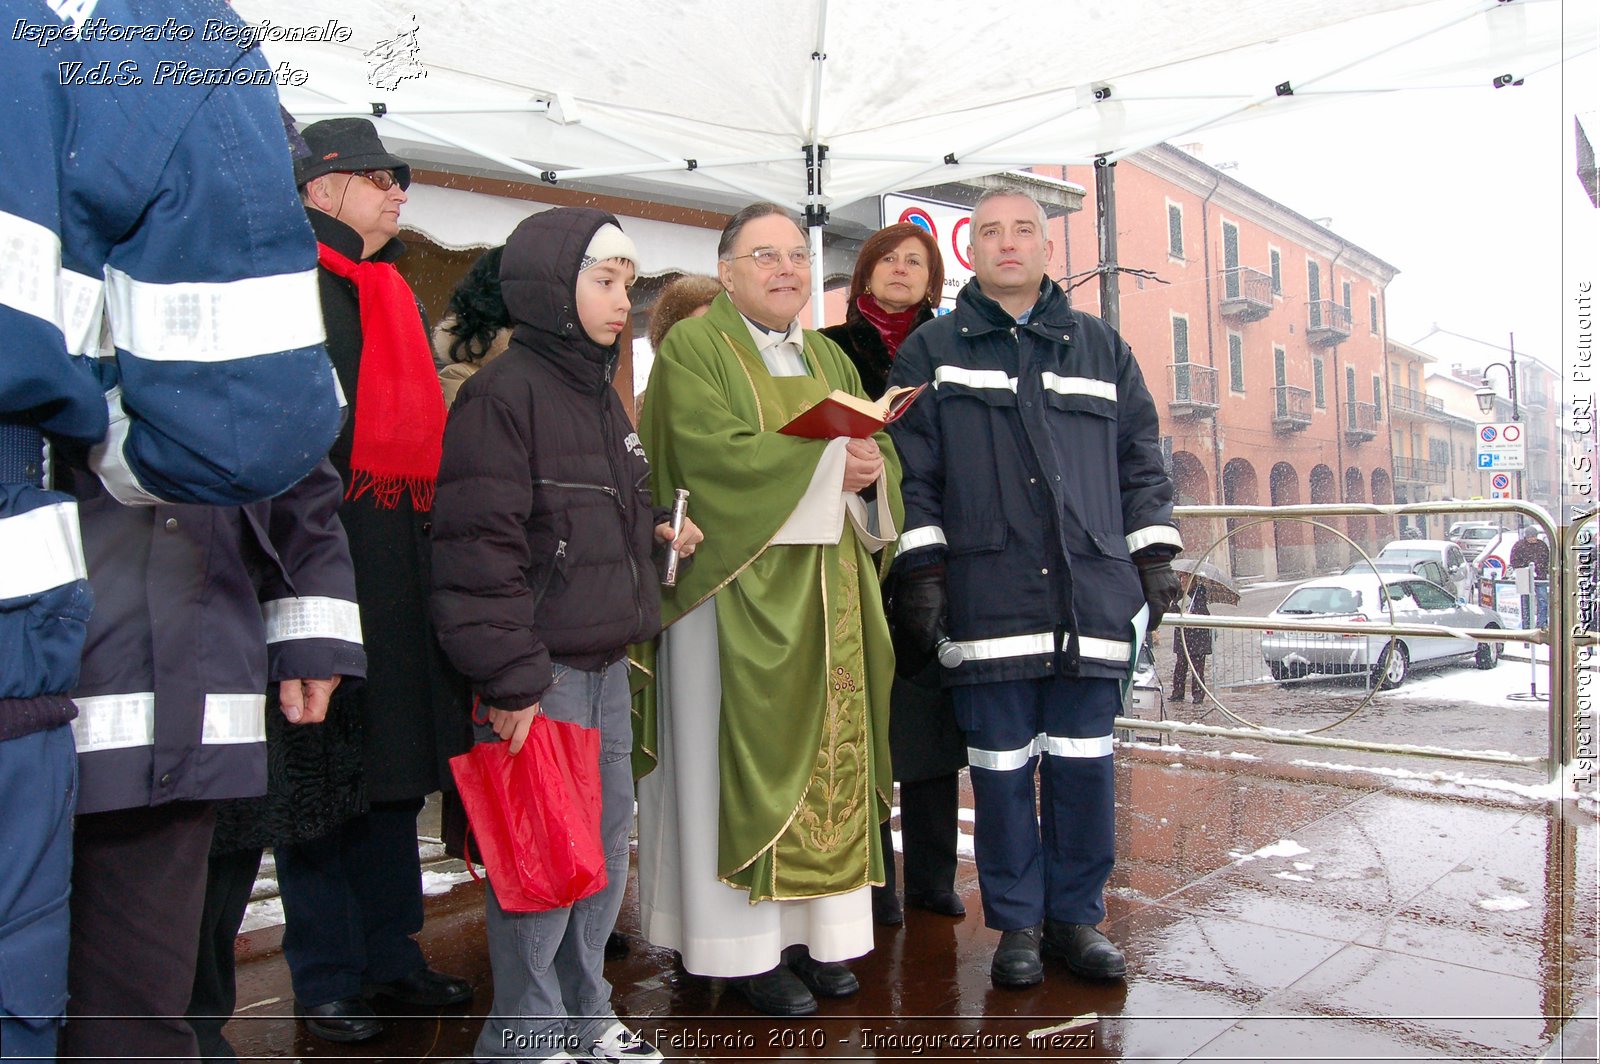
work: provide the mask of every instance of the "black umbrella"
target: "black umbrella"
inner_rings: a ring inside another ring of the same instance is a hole
[[[1176,558],[1171,563],[1174,570],[1186,574],[1184,584],[1186,595],[1196,583],[1205,586],[1210,600],[1221,604],[1236,605],[1240,602],[1240,593],[1225,574],[1216,566],[1208,562],[1201,562],[1186,558]]]

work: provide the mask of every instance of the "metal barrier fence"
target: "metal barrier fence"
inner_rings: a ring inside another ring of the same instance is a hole
[[[1530,757],[1429,746],[1341,739],[1315,733],[1322,730],[1290,731],[1253,726],[1238,728],[1119,716],[1117,729],[1256,740],[1274,743],[1545,768],[1549,782],[1570,779],[1578,755],[1577,647],[1600,644],[1597,634],[1578,624],[1578,573],[1568,560],[1583,522],[1593,513],[1580,515],[1570,526],[1567,541],[1547,511],[1537,505],[1515,500],[1378,504],[1320,504],[1277,506],[1180,506],[1174,512],[1179,518],[1220,518],[1240,522],[1200,552],[1191,547],[1184,556],[1203,560],[1244,530],[1280,520],[1301,520],[1347,539],[1364,558],[1366,553],[1325,520],[1332,518],[1383,517],[1434,514],[1524,517],[1545,532],[1551,545],[1548,623],[1541,627],[1468,629],[1393,623],[1366,623],[1356,632],[1348,622],[1289,621],[1279,618],[1183,614],[1168,614],[1161,628],[1381,635],[1417,639],[1445,635],[1487,643],[1517,642],[1548,646],[1549,739],[1546,757]],[[1600,544],[1590,543],[1587,549],[1600,551]]]

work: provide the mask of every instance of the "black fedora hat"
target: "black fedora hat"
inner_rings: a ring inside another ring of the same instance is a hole
[[[300,132],[310,153],[306,157],[296,158],[294,166],[296,184],[302,187],[315,178],[334,172],[349,173],[380,169],[393,171],[402,189],[409,187],[411,176],[410,166],[385,148],[373,124],[368,119],[351,117],[323,120],[307,126]]]

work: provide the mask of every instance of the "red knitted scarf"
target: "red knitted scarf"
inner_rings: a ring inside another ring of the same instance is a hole
[[[870,293],[863,293],[857,300],[857,308],[863,317],[877,329],[891,358],[895,356],[900,345],[910,331],[921,307],[915,305],[902,312],[890,312],[883,308]]]
[[[319,264],[356,286],[363,340],[355,400],[350,482],[346,497],[355,500],[370,491],[378,508],[396,508],[402,491],[409,491],[415,510],[431,511],[441,455],[446,413],[429,346],[412,291],[392,263],[352,261],[325,244],[319,243]]]

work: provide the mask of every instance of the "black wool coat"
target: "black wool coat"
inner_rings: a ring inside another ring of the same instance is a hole
[[[371,802],[406,800],[454,788],[447,759],[467,749],[471,742],[469,694],[465,680],[447,661],[429,620],[432,514],[415,510],[407,493],[392,510],[378,507],[370,494],[342,504],[339,514],[349,539],[368,666],[366,684],[335,692],[336,709],[359,716],[367,799]],[[329,454],[348,491],[354,423],[359,416],[358,395],[362,333],[354,284],[319,266],[318,275],[330,358],[349,406],[347,419]],[[318,240],[354,261],[361,261],[362,242],[355,230],[314,208],[307,211]],[[397,238],[375,252],[373,261],[394,261],[405,249]]]
[[[965,739],[955,723],[952,695],[941,687],[939,677],[940,666],[934,661],[909,680],[896,675],[891,691],[890,748],[895,780],[915,782],[951,774],[967,764]],[[880,396],[886,389],[888,376],[894,362],[876,328],[852,307],[844,324],[824,328],[821,332],[841,347],[856,367],[867,395]],[[916,316],[912,332],[933,317],[931,310],[924,309]]]

